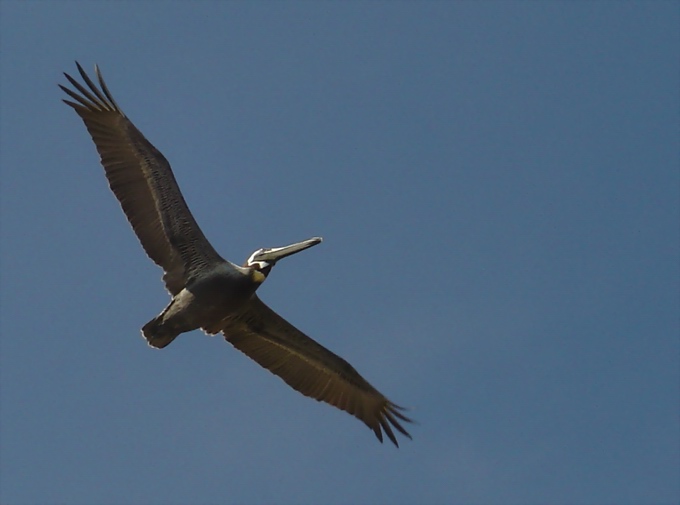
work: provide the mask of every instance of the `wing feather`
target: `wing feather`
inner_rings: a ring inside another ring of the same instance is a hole
[[[64,74],[76,91],[58,85],[72,100],[62,100],[72,107],[84,122],[97,148],[110,186],[147,255],[165,271],[164,280],[169,291],[174,295],[182,289],[193,272],[211,263],[222,260],[205,237],[189,210],[178,186],[168,161],[144,136],[124,114],[113,98],[96,66],[99,87],[93,82],[80,65],[76,63],[79,73],[86,86],[82,85],[69,75]]]
[[[405,436],[411,438],[401,422],[413,422],[399,411],[404,409],[391,402],[360,375],[348,362],[322,346],[293,326],[263,303],[257,296],[253,296],[248,306],[237,315],[223,320],[220,329],[228,342],[262,366],[280,377],[290,386],[306,396],[325,402],[349,413],[366,424],[382,443],[384,433],[398,447],[393,428]]]

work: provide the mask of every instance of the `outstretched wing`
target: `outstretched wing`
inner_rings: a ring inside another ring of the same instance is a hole
[[[412,422],[401,413],[402,408],[391,402],[370,384],[346,361],[311,339],[289,323],[263,303],[257,296],[253,295],[246,307],[233,317],[223,320],[219,329],[209,328],[205,330],[214,333],[221,331],[228,342],[265,368],[277,375],[293,388],[306,396],[328,403],[351,414],[366,424],[382,443],[384,432],[398,448],[397,441],[392,428],[411,438],[400,422]]]
[[[62,100],[76,111],[85,124],[97,148],[111,189],[119,201],[133,229],[149,257],[165,271],[164,280],[167,288],[174,295],[182,289],[193,272],[211,263],[222,260],[205,237],[188,208],[178,186],[168,161],[144,136],[125,115],[112,97],[97,67],[95,71],[99,84],[98,88],[76,61],[77,68],[87,88],[65,73],[66,77],[77,92],[60,85],[58,86],[75,101]]]

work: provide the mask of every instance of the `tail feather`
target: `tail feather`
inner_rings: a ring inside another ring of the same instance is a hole
[[[172,331],[163,326],[163,313],[161,315],[151,320],[142,327],[142,333],[150,346],[159,349],[163,348],[170,344],[180,333]]]

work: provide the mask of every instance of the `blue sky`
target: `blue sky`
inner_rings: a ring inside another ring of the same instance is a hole
[[[662,504],[680,501],[679,355],[680,6],[674,2],[24,2],[0,2],[1,266],[0,501],[7,504],[446,503]],[[138,330],[168,303],[158,268],[146,258],[105,181],[94,147],[78,117],[61,102],[62,71],[75,72],[76,58],[90,71],[97,62],[122,109],[171,162],[189,205],[207,236],[224,256],[240,264],[255,249],[323,235],[324,244],[279,263],[259,292],[264,301],[301,329],[352,363],[366,378],[419,421],[399,449],[378,443],[368,429],[346,414],[303,397],[221,340],[194,331],[160,352],[147,347]]]

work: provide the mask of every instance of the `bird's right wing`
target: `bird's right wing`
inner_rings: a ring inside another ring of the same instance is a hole
[[[68,80],[79,93],[60,85],[61,89],[76,101],[64,100],[83,120],[97,148],[111,189],[114,193],[148,256],[165,271],[164,280],[169,291],[174,295],[183,288],[193,269],[221,259],[201,231],[186,204],[167,160],[144,136],[123,113],[111,95],[97,67],[95,69],[100,87],[96,86],[78,63],[75,64],[87,88],[65,73]]]
[[[280,377],[290,386],[304,395],[330,404],[351,414],[366,424],[382,443],[384,432],[394,444],[398,446],[392,427],[411,438],[400,422],[412,422],[401,413],[402,408],[391,402],[370,384],[346,361],[322,346],[293,326],[263,303],[257,296],[253,295],[247,307],[234,316],[223,320],[220,328],[207,328],[210,333],[222,332],[228,342],[262,366]]]

